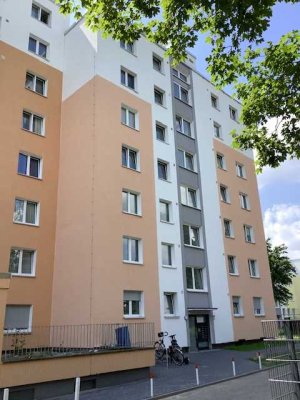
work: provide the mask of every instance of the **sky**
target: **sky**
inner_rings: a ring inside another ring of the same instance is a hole
[[[288,250],[288,254],[291,259],[300,259],[300,160],[290,160],[283,163],[279,168],[273,169],[268,167],[264,168],[262,173],[257,176],[262,210],[266,237],[270,237],[273,245],[287,244]],[[292,5],[294,4],[278,3],[273,10],[273,14],[270,25],[264,36],[265,40],[277,41],[284,34],[294,29],[300,29],[300,4]],[[209,77],[205,69],[205,58],[209,53],[209,46],[204,42],[204,38],[199,38],[197,45],[189,51],[197,57],[197,69],[204,75]]]

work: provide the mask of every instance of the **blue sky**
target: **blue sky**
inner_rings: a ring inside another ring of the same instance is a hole
[[[258,182],[266,236],[271,237],[273,245],[278,245],[284,243],[288,246],[289,252],[289,256],[293,259],[300,258],[300,160],[292,160],[286,162],[276,169],[265,168],[262,174],[258,175]],[[264,36],[265,40],[278,41],[282,35],[294,29],[300,29],[300,4],[292,5],[294,4],[278,3],[274,8],[270,26]],[[199,38],[197,45],[191,51],[197,58],[197,68],[203,75],[207,76],[205,58],[209,53],[209,46],[204,42],[204,38]]]

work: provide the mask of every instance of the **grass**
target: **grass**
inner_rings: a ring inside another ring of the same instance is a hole
[[[247,343],[238,344],[234,344],[223,347],[227,350],[244,351],[257,351],[264,350],[264,343],[261,341],[257,342]]]

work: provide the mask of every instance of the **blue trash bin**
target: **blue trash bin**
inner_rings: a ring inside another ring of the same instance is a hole
[[[130,337],[129,333],[128,326],[124,326],[122,327],[116,328],[115,332],[116,334],[117,347],[131,347]]]

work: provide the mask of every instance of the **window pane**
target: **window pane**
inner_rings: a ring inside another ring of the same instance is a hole
[[[124,124],[126,124],[126,109],[122,107],[121,110],[121,122]]]
[[[25,201],[16,199],[15,202],[14,220],[15,221],[19,222],[23,222],[24,214],[24,202]]]
[[[137,169],[137,153],[135,151],[131,150],[129,150],[129,167],[133,169]]]
[[[167,167],[164,163],[158,162],[158,177],[161,179],[166,180],[167,178]]]
[[[44,58],[46,58],[47,54],[47,46],[44,44],[40,42],[39,44],[38,55]]]
[[[129,116],[129,126],[133,128],[135,128],[135,113],[134,113],[130,111],[128,112]]]
[[[137,262],[139,261],[139,253],[138,244],[138,240],[134,239],[131,239],[131,260]]]
[[[27,162],[28,156],[25,155],[21,153],[19,154],[18,167],[18,173],[23,174],[25,175],[27,172]]]
[[[173,294],[165,294],[165,314],[174,314],[173,299]]]
[[[122,165],[127,167],[127,148],[123,147],[122,148]]]
[[[11,273],[18,273],[19,264],[20,256],[21,251],[16,249],[12,249],[10,254],[9,271]]]
[[[25,87],[31,90],[34,90],[34,76],[28,73],[26,74]]]
[[[194,246],[198,246],[198,247],[200,246],[199,237],[199,230],[200,229],[191,227],[191,245]]]
[[[44,95],[45,87],[45,81],[43,79],[37,78],[36,79],[36,84],[35,91],[40,94]]]
[[[162,70],[161,69],[161,62],[158,58],[154,57],[153,58],[153,68],[158,71]]]
[[[48,24],[49,20],[49,13],[42,9],[41,10],[41,16],[40,18],[41,22],[46,23],[44,24]]]
[[[32,4],[31,16],[34,18],[38,19],[39,17],[39,7],[35,6],[37,5]]]
[[[184,120],[183,121],[183,129],[185,134],[189,136],[191,136],[191,127],[189,122]]]
[[[129,239],[127,238],[123,238],[123,260],[127,260],[128,262],[129,258]]]
[[[134,49],[134,47],[133,43],[128,43],[126,44],[127,50],[131,53],[133,53]]]
[[[163,221],[167,221],[168,223],[169,219],[169,204],[164,202],[160,202],[160,219]]]
[[[162,264],[164,265],[168,265],[168,266],[172,265],[171,248],[171,246],[169,245],[163,244],[162,247]]]
[[[197,202],[196,191],[191,189],[188,189],[188,205],[189,205],[196,208],[197,206]]]
[[[156,137],[158,140],[165,141],[165,128],[162,127],[158,125],[156,125]]]
[[[181,199],[181,203],[187,205],[187,188],[182,186],[180,187]]]
[[[36,49],[37,41],[34,39],[30,37],[29,39],[28,50],[33,52],[36,53]]]
[[[156,90],[154,92],[155,102],[159,104],[162,104],[163,102],[163,95],[160,91]]]
[[[124,70],[121,70],[121,83],[124,85],[126,85],[126,74]]]
[[[203,285],[203,270],[199,268],[194,268],[194,273],[195,285],[195,289],[199,290],[203,290],[204,286]]]
[[[123,311],[124,315],[129,315],[129,302],[130,301],[126,300],[124,301],[123,302]]]
[[[180,150],[179,149],[177,153],[178,155],[178,162],[179,166],[184,167],[185,167],[184,156],[184,151]]]
[[[34,115],[33,118],[33,132],[40,134],[42,134],[43,120],[43,118],[39,117]]]
[[[128,75],[128,87],[132,89],[135,89],[135,77],[133,75],[129,74]]]
[[[183,101],[188,103],[188,91],[184,90],[186,89],[181,88],[181,100],[183,100]]]
[[[131,302],[132,306],[132,315],[139,315],[140,313],[140,306],[139,308],[140,302],[136,300],[132,300]]]
[[[135,194],[130,193],[129,195],[130,205],[130,212],[136,214],[138,213],[138,206],[137,199],[137,195]]]
[[[184,244],[190,245],[190,239],[189,226],[185,225],[183,226],[184,240]]]
[[[37,204],[32,202],[27,201],[26,214],[26,221],[24,222],[34,224],[36,223],[36,216]]]
[[[187,288],[190,289],[194,289],[193,284],[192,268],[186,268],[186,272]]]
[[[176,117],[176,130],[180,132],[182,132],[182,119],[180,117]]]
[[[24,112],[23,113],[22,125],[23,129],[30,130],[30,116],[32,116],[28,113]]]
[[[33,251],[23,250],[22,265],[22,271],[20,271],[24,274],[30,274],[32,273],[33,257]]]
[[[5,322],[4,327],[5,325],[5,329],[28,329],[29,327],[30,312],[31,308],[30,306],[8,305],[6,307]]]
[[[123,191],[122,194],[122,210],[126,212],[128,212],[128,195],[129,195],[128,193]]]
[[[192,170],[192,171],[194,170],[193,159],[193,155],[187,154],[186,152],[185,156],[186,160],[186,168]]]
[[[30,176],[38,178],[39,177],[40,161],[39,159],[31,157],[30,160],[30,169],[29,174]]]
[[[180,91],[179,84],[178,86],[175,82],[173,86],[174,88],[174,96],[178,98],[180,97]]]

